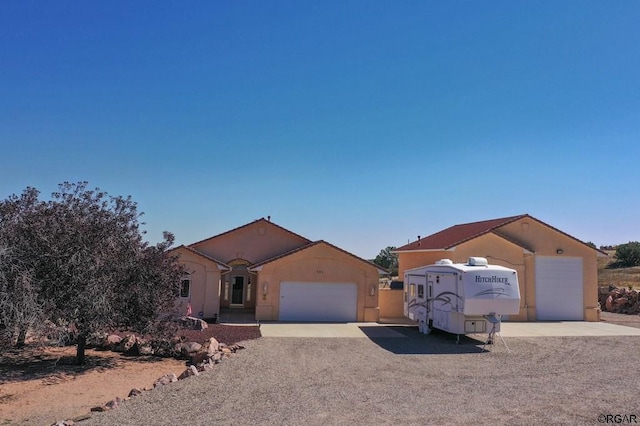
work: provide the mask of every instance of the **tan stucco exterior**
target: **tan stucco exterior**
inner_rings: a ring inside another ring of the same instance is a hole
[[[490,263],[517,269],[521,296],[520,314],[508,316],[512,321],[536,321],[536,289],[535,264],[537,256],[566,257],[578,257],[582,259],[583,271],[583,289],[584,321],[600,321],[597,297],[597,251],[572,237],[529,216],[525,216],[489,232],[463,242],[446,250],[432,250],[426,251],[414,250],[405,252],[399,251],[399,277],[404,276],[404,271],[410,269],[431,264],[440,259],[450,259],[456,262],[464,262],[471,256],[487,257]]]
[[[320,242],[311,247],[262,265],[258,273],[260,294],[256,308],[256,320],[278,320],[280,295],[280,283],[290,281],[304,282],[345,283],[356,283],[358,288],[357,307],[357,321],[378,321],[378,287],[379,273],[376,267],[342,251],[324,242]]]
[[[178,299],[178,310],[186,310],[186,303],[191,303],[193,315],[201,315],[205,318],[217,317],[221,308],[235,307],[255,310],[256,320],[277,320],[279,315],[279,291],[281,282],[316,283],[353,283],[357,285],[357,321],[378,321],[378,289],[379,269],[374,265],[324,241],[314,242],[261,218],[249,224],[193,244],[175,249],[185,267],[191,286],[189,297]]]
[[[379,314],[380,318],[400,318],[404,317],[403,307],[404,297],[404,292],[400,289],[381,288],[379,292]]]
[[[220,265],[213,261],[205,258],[183,247],[179,247],[176,251],[182,264],[185,266],[186,277],[190,282],[189,297],[179,297],[176,303],[176,307],[180,313],[186,313],[187,305],[190,302],[193,315],[197,316],[201,313],[202,318],[211,318],[218,315],[220,306],[219,302],[221,273]]]

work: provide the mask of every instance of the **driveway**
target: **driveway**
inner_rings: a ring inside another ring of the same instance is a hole
[[[337,337],[369,338],[384,337],[406,337],[397,331],[398,326],[406,325],[406,321],[399,325],[371,323],[297,323],[273,322],[271,323],[262,323],[260,329],[263,337],[303,337],[314,338]],[[557,322],[508,322],[502,323],[502,329],[501,333],[503,337],[553,337],[572,336],[576,337],[599,336],[640,336],[640,329],[603,322],[559,321]]]
[[[558,337],[509,337],[510,354],[501,343],[491,346],[483,353],[481,341],[466,337],[458,344],[447,334],[436,332],[429,335],[418,334],[417,329],[399,326],[387,327],[345,324],[343,328],[360,328],[360,337],[325,338],[311,337],[268,337],[246,342],[246,348],[216,366],[213,371],[144,393],[111,411],[94,415],[87,425],[189,424],[194,425],[225,424],[321,425],[420,424],[597,424],[602,415],[640,415],[637,398],[640,388],[634,364],[640,350],[640,338],[636,336]],[[390,331],[390,335],[367,335]]]

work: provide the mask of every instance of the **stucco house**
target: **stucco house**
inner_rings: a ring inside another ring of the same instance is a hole
[[[521,302],[519,314],[508,316],[512,321],[574,320],[599,321],[597,285],[597,257],[607,255],[572,236],[527,214],[457,225],[399,247],[396,251],[399,259],[399,276],[403,277],[405,270],[431,264],[442,259],[450,259],[456,262],[463,262],[471,256],[486,257],[490,263],[505,266],[517,270],[520,286]]]
[[[221,308],[242,308],[254,311],[256,320],[307,321],[378,321],[378,282],[380,273],[386,272],[375,265],[325,241],[311,241],[272,222],[268,219],[261,218],[245,225],[189,245],[183,245],[173,249],[187,270],[182,282],[177,309],[185,309],[190,305],[193,315],[205,318],[214,318],[218,316]]]

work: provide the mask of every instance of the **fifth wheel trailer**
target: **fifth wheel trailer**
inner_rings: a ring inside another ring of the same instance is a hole
[[[407,317],[418,322],[420,332],[429,333],[434,328],[458,335],[472,333],[491,333],[500,331],[500,320],[503,315],[518,314],[520,306],[520,294],[516,270],[496,265],[490,265],[485,258],[471,257],[466,264],[454,263],[447,258],[434,264],[405,271],[404,278],[404,312]]]

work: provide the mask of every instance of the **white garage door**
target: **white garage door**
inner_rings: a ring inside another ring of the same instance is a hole
[[[309,282],[281,282],[280,289],[279,320],[284,321],[313,321],[352,322],[357,320],[357,285],[353,283],[331,283]]]
[[[535,260],[536,292],[536,312],[538,320],[584,320],[583,297],[583,283],[582,258],[565,258],[537,256]]]

